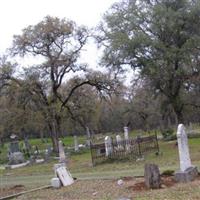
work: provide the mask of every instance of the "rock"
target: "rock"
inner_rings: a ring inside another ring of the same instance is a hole
[[[157,165],[153,164],[146,164],[145,167],[144,177],[145,179],[145,186],[146,184],[147,188],[152,189],[156,189],[160,188],[161,184],[161,181],[159,169]]]
[[[51,186],[54,188],[60,188],[61,187],[61,183],[59,179],[60,178],[55,178],[57,177],[51,179]]]
[[[163,188],[163,189],[167,188],[167,186],[163,184],[162,183],[161,188]]]
[[[97,192],[93,192],[92,195],[95,196],[99,193]]]
[[[118,185],[120,186],[124,184],[124,181],[121,179],[120,178],[117,182]]]

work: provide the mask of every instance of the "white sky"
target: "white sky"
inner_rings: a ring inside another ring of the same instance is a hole
[[[69,19],[75,21],[79,25],[85,25],[91,27],[97,25],[101,19],[103,14],[116,0],[0,0],[0,28],[1,26],[0,35],[0,54],[6,51],[5,50],[11,46],[12,42],[13,35],[20,34],[22,29],[29,25],[33,25],[37,23],[43,19],[46,15],[56,16],[60,18],[64,18]],[[97,51],[94,44],[90,44],[87,51],[84,61],[88,62],[90,66],[92,65],[96,65],[97,58],[99,53]]]

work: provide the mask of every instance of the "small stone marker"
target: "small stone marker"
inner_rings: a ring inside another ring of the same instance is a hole
[[[10,137],[11,141],[9,147],[9,161],[8,165],[17,165],[25,162],[24,156],[22,152],[20,152],[19,143],[18,139],[17,141],[17,136],[14,134],[13,133]]]
[[[61,183],[59,178],[55,177],[51,179],[51,186],[54,188],[60,188],[61,187]]]
[[[110,136],[106,136],[105,139],[105,144],[106,156],[109,156],[113,153],[112,140]]]
[[[79,151],[79,148],[77,136],[74,136],[74,151],[77,152]]]
[[[66,158],[63,145],[62,141],[60,139],[59,144],[59,162],[61,163],[65,163],[66,162]]]
[[[161,187],[161,181],[159,169],[157,165],[153,164],[145,164],[145,173],[144,171],[145,185],[148,187],[146,188],[153,189],[157,189]]]
[[[180,163],[180,171],[177,171],[175,174],[175,180],[178,182],[186,182],[194,180],[195,178],[198,174],[197,167],[193,166],[191,163],[191,162],[188,145],[188,140],[184,125],[183,124],[179,124],[178,126],[177,133],[178,146]]]

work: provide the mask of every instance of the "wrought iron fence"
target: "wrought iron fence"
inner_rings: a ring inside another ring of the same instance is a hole
[[[159,146],[157,138],[157,134],[149,136],[143,137],[131,138],[127,140],[116,141],[112,140],[111,144],[107,145],[104,144],[106,143],[93,144],[92,141],[90,147],[91,149],[91,154],[93,166],[97,165],[97,164],[111,160],[124,159],[136,159],[141,157],[145,154],[152,151],[159,152]]]

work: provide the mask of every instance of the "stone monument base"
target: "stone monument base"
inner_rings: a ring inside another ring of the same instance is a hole
[[[192,166],[188,168],[183,172],[181,171],[177,171],[175,174],[175,181],[180,182],[184,182],[182,183],[193,181],[198,175],[198,171],[196,166]]]
[[[25,162],[25,160],[23,154],[24,153],[18,152],[13,152],[15,153],[11,153],[9,156],[9,163],[7,164],[11,165],[15,165],[20,164]]]

